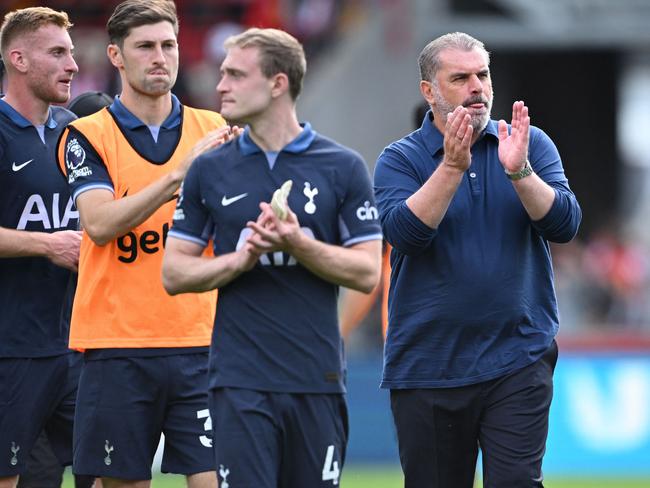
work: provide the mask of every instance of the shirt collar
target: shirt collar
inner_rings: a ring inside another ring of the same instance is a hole
[[[117,119],[126,129],[133,130],[142,127],[148,126],[126,108],[121,101],[119,95],[114,98],[114,100],[110,107],[111,112],[115,115]],[[181,124],[181,105],[177,97],[172,94],[172,108],[171,112],[161,125],[162,128],[168,129],[172,129]]]
[[[306,151],[316,136],[316,132],[312,128],[309,122],[300,124],[303,129],[296,137],[278,152],[284,151],[297,154]],[[237,140],[239,148],[244,155],[250,155],[256,153],[263,153],[262,149],[257,146],[250,136],[250,129],[247,125],[243,134]]]
[[[431,154],[434,155],[443,149],[444,136],[433,123],[431,112],[429,109],[424,119],[420,130],[422,133],[425,145]],[[483,132],[479,137],[479,140],[488,135],[498,139],[498,127],[497,122],[493,120],[489,120],[487,125]]]
[[[27,119],[17,111],[3,99],[0,99],[0,112],[6,116],[16,125],[21,128],[26,128],[34,125]],[[53,129],[57,127],[58,123],[54,120],[51,107],[48,110],[48,116],[47,120],[44,125],[46,127],[49,129]]]

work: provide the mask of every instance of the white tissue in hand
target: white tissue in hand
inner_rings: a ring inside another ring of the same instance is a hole
[[[287,200],[292,187],[292,180],[286,180],[281,186],[281,187],[274,192],[270,204],[272,209],[279,219],[284,220],[288,217],[288,209]]]

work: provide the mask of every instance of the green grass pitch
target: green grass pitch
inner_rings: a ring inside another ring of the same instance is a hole
[[[346,466],[340,484],[340,488],[403,488],[403,480],[399,468],[378,466],[373,467]],[[650,477],[641,479],[612,478],[614,477],[600,478],[596,477],[574,478],[569,477],[561,478],[553,477],[547,479],[543,484],[547,488],[650,488]],[[169,475],[156,475],[152,482],[152,488],[183,488],[185,485],[183,476]],[[68,468],[62,488],[75,488]],[[480,481],[475,487],[481,488]]]

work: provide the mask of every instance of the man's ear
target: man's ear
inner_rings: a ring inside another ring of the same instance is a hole
[[[107,55],[111,63],[114,67],[119,68],[123,67],[123,62],[122,55],[120,47],[116,44],[109,44],[107,47]]]
[[[435,101],[433,83],[425,80],[420,80],[420,90],[423,97],[431,107],[435,105]]]
[[[271,91],[271,97],[276,98],[289,91],[289,81],[287,75],[284,73],[279,73],[272,76],[270,80],[272,84]]]
[[[5,60],[6,64],[10,65],[16,70],[21,73],[25,73],[29,67],[29,61],[21,49],[14,49],[9,51],[8,56],[8,60]]]

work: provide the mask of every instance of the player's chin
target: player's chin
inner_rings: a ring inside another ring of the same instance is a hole
[[[147,83],[144,87],[144,91],[146,95],[151,96],[161,96],[165,95],[171,91],[173,85],[169,79],[162,79]]]
[[[245,127],[246,123],[244,119],[242,119],[242,114],[228,106],[223,106],[220,110],[220,114],[232,125],[237,125],[241,127]]]
[[[229,119],[236,115],[236,111],[233,102],[226,101],[222,101],[221,104],[220,113],[225,117]]]
[[[60,104],[68,102],[70,98],[70,89],[68,86],[67,90],[58,90],[55,94],[54,92],[50,100],[50,103],[58,103]]]

